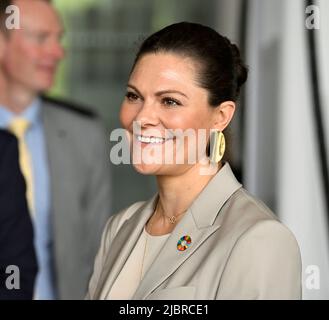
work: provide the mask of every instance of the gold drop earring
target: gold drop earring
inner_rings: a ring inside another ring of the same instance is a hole
[[[209,157],[211,162],[216,163],[217,163],[222,159],[225,152],[225,137],[222,131],[218,130],[215,130],[211,132],[210,139],[210,155]]]

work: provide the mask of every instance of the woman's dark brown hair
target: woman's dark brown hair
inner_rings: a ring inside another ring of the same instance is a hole
[[[231,43],[229,39],[221,35],[209,27],[197,23],[181,22],[166,27],[148,37],[142,44],[135,59],[134,66],[142,56],[151,53],[165,52],[179,54],[193,59],[199,64],[197,81],[201,87],[207,89],[209,94],[209,104],[214,107],[218,106],[225,101],[236,101],[239,95],[240,87],[246,82],[248,71],[241,58],[239,50],[236,45]]]

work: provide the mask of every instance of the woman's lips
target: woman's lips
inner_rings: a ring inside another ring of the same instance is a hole
[[[154,145],[158,144],[162,144],[170,140],[173,140],[173,138],[166,138],[153,136],[135,135],[134,134],[135,139],[139,142],[146,144],[154,144]]]

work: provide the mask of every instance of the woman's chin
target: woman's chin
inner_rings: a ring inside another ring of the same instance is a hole
[[[167,165],[163,164],[151,164],[139,163],[137,164],[133,163],[133,166],[135,170],[139,173],[144,175],[165,176],[177,176],[183,174],[193,166],[190,165],[182,164],[178,165],[174,165],[170,164]]]
[[[142,163],[140,164],[133,164],[133,166],[138,173],[145,175],[154,175],[158,173],[161,171],[162,165],[160,164],[146,164]]]

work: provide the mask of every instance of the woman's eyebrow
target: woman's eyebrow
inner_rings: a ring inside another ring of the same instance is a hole
[[[187,95],[186,95],[180,91],[176,90],[163,90],[158,92],[157,91],[156,96],[160,96],[164,94],[168,94],[173,93],[179,94],[187,98],[188,98]]]
[[[159,91],[154,95],[159,96],[160,96],[164,94],[168,94],[173,93],[179,94],[187,98],[189,97],[180,91],[176,90],[162,90],[160,91]],[[141,96],[142,96],[142,95],[138,89],[133,85],[131,84],[127,84],[127,88],[128,87],[134,90]]]
[[[134,86],[130,84],[127,84],[127,88],[128,87],[134,90],[141,96],[142,96],[142,95],[138,89]]]

